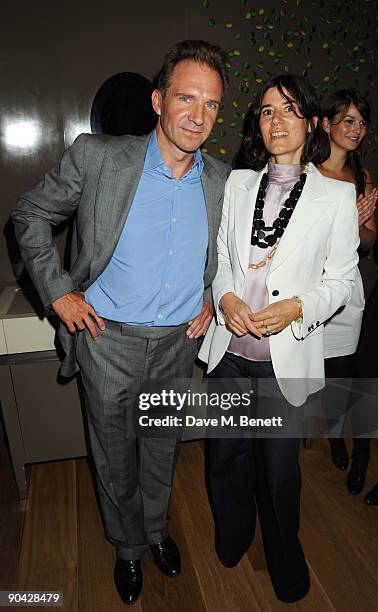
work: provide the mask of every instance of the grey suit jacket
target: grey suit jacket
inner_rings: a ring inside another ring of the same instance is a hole
[[[22,196],[12,214],[16,235],[27,270],[45,306],[49,307],[53,301],[73,290],[86,290],[104,270],[111,258],[130,209],[141,176],[148,143],[150,136],[115,136],[81,134],[64,153],[60,164],[49,172],[33,189]],[[207,259],[204,276],[205,296],[210,297],[210,285],[215,275],[217,267],[216,239],[221,217],[224,185],[230,170],[228,166],[207,155],[203,155],[204,169],[201,178],[207,207],[209,234]],[[75,214],[70,270],[63,270],[58,251],[52,237],[52,226],[59,224]],[[75,334],[70,334],[65,326],[61,323],[58,334],[66,356],[61,369],[62,376],[71,376],[79,369],[75,356]]]

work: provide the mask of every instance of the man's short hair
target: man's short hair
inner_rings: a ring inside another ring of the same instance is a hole
[[[184,60],[190,60],[204,64],[218,73],[221,79],[223,92],[223,96],[228,88],[228,72],[229,64],[227,54],[218,46],[202,40],[182,40],[175,44],[168,52],[165,56],[164,61],[157,78],[157,87],[164,97],[170,85],[171,77],[174,69],[177,64]]]

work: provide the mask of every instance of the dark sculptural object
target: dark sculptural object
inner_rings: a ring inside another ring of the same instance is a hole
[[[144,135],[151,131],[156,125],[157,117],[151,106],[151,94],[154,86],[146,77],[132,72],[124,72],[114,75],[105,81],[98,91],[93,102],[91,112],[91,132],[97,134],[122,135]]]

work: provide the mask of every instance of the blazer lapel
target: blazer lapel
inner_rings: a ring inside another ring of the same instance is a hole
[[[149,135],[139,140],[127,141],[127,147],[114,155],[104,159],[96,197],[97,203],[95,215],[95,229],[93,262],[91,266],[91,279],[97,278],[104,269],[110,260],[117,244],[129,211],[131,207],[143,170],[144,161],[149,140]]]
[[[311,162],[310,162],[308,176],[303,191],[281,240],[271,264],[270,273],[277,269],[296,248],[305,240],[307,235],[325,212],[329,204],[329,200],[324,182],[324,178]]]
[[[242,271],[246,275],[249,263],[251,234],[256,198],[262,175],[266,171],[265,167],[262,171],[258,172],[251,171],[251,174],[246,181],[235,187],[235,240],[237,253]]]

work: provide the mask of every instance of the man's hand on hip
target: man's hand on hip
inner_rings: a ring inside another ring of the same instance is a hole
[[[200,313],[196,318],[189,322],[188,328],[186,332],[189,338],[198,338],[205,334],[210,324],[211,320],[213,316],[213,306],[205,299]]]
[[[99,335],[97,327],[101,330],[105,330],[105,322],[96,313],[92,306],[85,301],[83,292],[73,291],[52,302],[52,307],[55,312],[65,324],[70,332],[74,333],[78,330],[88,329],[93,339],[97,339]]]

